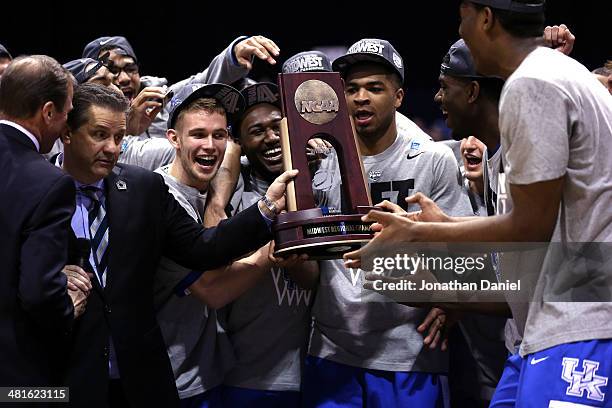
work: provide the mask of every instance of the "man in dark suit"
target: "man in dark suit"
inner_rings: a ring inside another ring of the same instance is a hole
[[[76,235],[90,239],[92,244],[91,264],[95,272],[92,282],[95,289],[89,297],[87,308],[74,331],[74,340],[65,384],[70,386],[70,400],[76,406],[178,406],[179,402],[171,368],[157,321],[153,304],[153,277],[161,256],[165,256],[186,267],[195,270],[211,270],[261,246],[271,239],[269,222],[284,205],[285,184],[296,172],[288,172],[277,179],[267,192],[268,202],[260,201],[240,215],[222,223],[216,228],[205,229],[193,220],[173,198],[160,175],[134,166],[116,164],[126,127],[125,111],[128,101],[115,91],[93,84],[83,84],[77,88],[74,98],[74,109],[69,116],[67,130],[62,135],[64,153],[58,157],[58,164],[74,177],[77,187],[77,208],[72,223]],[[192,157],[193,171],[208,172],[211,160],[221,160],[202,150]],[[177,107],[188,100],[187,96],[175,102]],[[230,105],[235,108],[237,100],[229,96]],[[95,198],[87,191],[97,190]],[[97,207],[105,213],[102,220]]]
[[[65,125],[68,112],[72,107],[73,86],[70,74],[53,59],[46,56],[31,56],[15,59],[3,74],[0,84],[0,159],[0,224],[0,386],[47,386],[55,383],[58,367],[55,360],[63,357],[56,346],[64,341],[73,321],[73,305],[66,288],[66,277],[61,272],[66,263],[70,220],[74,211],[75,188],[71,178],[47,162],[39,153],[47,153]]]

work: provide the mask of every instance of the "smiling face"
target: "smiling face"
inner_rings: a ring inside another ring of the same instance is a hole
[[[126,117],[125,112],[112,110],[108,108],[92,105],[87,113],[88,119],[84,124],[62,136],[62,140],[64,143],[65,159],[64,163],[70,168],[69,172],[74,178],[83,183],[90,184],[102,179],[110,174],[118,159],[122,140],[126,132]]]
[[[394,122],[396,109],[400,107],[404,94],[402,90],[392,78],[392,76],[384,66],[374,63],[359,63],[349,70],[345,78],[345,94],[350,115],[358,135],[363,138],[374,139],[384,136]]]
[[[176,149],[176,156],[171,168],[171,173],[181,183],[197,189],[201,192],[205,192],[210,182],[215,175],[223,159],[228,138],[227,121],[225,114],[211,109],[191,109],[181,113],[176,122],[175,129],[168,129],[167,137]]]
[[[439,104],[443,115],[447,125],[453,132],[453,139],[460,140],[470,135],[471,120],[470,111],[470,85],[471,81],[461,78],[457,78],[447,75],[439,75],[440,88],[434,97],[434,101]]]
[[[280,110],[276,106],[266,103],[261,103],[250,108],[243,116],[240,126],[240,142],[243,150],[255,172],[261,177],[266,180],[272,180],[281,173],[282,165],[282,158],[280,140],[280,124],[282,117]]]
[[[473,136],[469,136],[461,141],[460,149],[466,174],[467,179],[475,182],[482,181],[483,173],[483,157],[486,147],[480,140]]]
[[[116,50],[110,50],[108,57],[108,68],[113,75],[113,82],[130,102],[136,97],[140,90],[140,78],[138,66],[133,58],[116,52]],[[103,55],[106,51],[102,53]]]

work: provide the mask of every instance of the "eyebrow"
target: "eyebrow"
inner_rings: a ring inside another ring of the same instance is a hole
[[[208,132],[208,129],[199,127],[199,128],[192,129],[189,131],[189,135],[190,134],[201,132]],[[220,132],[220,131],[224,132],[228,132],[228,129],[226,128],[219,128],[211,130],[211,133]]]
[[[385,85],[383,81],[375,80],[373,81],[369,81],[364,85],[367,86],[380,85],[384,86]],[[348,82],[347,86],[356,86],[359,84],[357,84],[353,81],[349,81],[351,82]]]
[[[281,118],[273,118],[275,119],[268,120],[264,120],[257,122],[250,126],[249,126],[247,130],[249,131],[256,128],[263,127],[269,122],[273,124],[275,124],[281,121],[283,119]]]

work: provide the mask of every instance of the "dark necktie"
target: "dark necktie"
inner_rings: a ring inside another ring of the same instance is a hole
[[[108,254],[109,235],[108,220],[105,208],[101,200],[103,192],[98,188],[90,186],[80,188],[82,192],[92,200],[88,213],[88,217],[91,240],[91,246],[94,262],[96,266],[97,274],[102,287],[105,287],[108,265]]]

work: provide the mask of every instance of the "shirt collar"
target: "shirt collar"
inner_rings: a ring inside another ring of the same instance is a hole
[[[29,131],[22,126],[14,122],[6,120],[0,120],[0,124],[5,124],[14,128],[20,131],[26,135],[33,142],[35,146],[37,151],[40,152],[40,144],[37,138]]]
[[[94,187],[102,191],[104,190],[104,179],[98,180],[97,182],[90,184],[85,184],[73,179],[73,180],[78,191],[81,187]],[[64,152],[60,152],[57,156],[54,164],[55,164],[56,167],[62,168]]]

